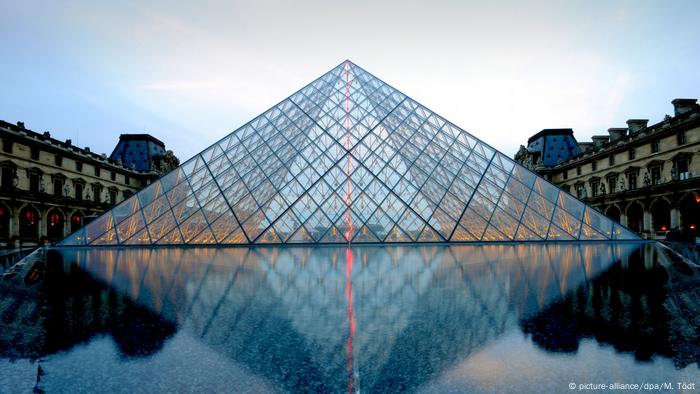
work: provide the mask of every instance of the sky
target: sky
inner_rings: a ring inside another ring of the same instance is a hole
[[[181,160],[188,159],[343,61],[347,58],[460,127],[510,156],[532,135],[545,128],[573,128],[578,141],[589,141],[592,135],[606,134],[609,127],[625,127],[627,119],[642,118],[656,124],[673,111],[673,98],[700,98],[700,48],[697,23],[700,18],[700,1],[484,1],[336,1],[332,0],[292,1],[68,1],[0,0],[0,119],[13,123],[20,121],[36,132],[50,131],[53,137],[91,148],[93,152],[110,154],[122,133],[148,133],[162,140]]]

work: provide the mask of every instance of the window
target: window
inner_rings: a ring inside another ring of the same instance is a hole
[[[63,156],[59,154],[58,154],[54,156],[55,161],[55,165],[60,167],[61,165],[62,167],[63,160]]]
[[[38,147],[31,147],[30,150],[31,159],[34,160],[38,160],[40,152]]]
[[[592,197],[594,197],[598,196],[599,190],[599,182],[597,181],[591,181],[591,185]]]
[[[609,188],[609,193],[615,193],[617,190],[617,182],[618,178],[617,175],[612,175],[607,178]]]
[[[62,192],[63,186],[63,180],[59,178],[55,178],[53,181],[54,187],[54,196],[58,197],[62,197],[63,191]]]
[[[125,176],[125,183],[126,185],[130,185],[130,178],[129,176]]]
[[[583,184],[578,184],[576,187],[577,198],[579,199],[583,199],[585,190],[584,192],[585,185]]]
[[[109,199],[110,199],[109,203],[113,205],[116,204],[117,192],[114,190],[110,190],[109,193]]]
[[[635,190],[637,187],[637,174],[633,172],[632,172],[628,174],[628,186],[629,190]]]
[[[597,163],[594,159],[594,162],[593,160],[591,164],[592,170],[592,171],[596,171],[597,169]]]
[[[3,140],[3,151],[7,153],[12,153],[13,143],[13,141],[12,141],[7,138],[6,138],[4,139]]]
[[[656,153],[659,152],[659,141],[657,140],[651,142],[651,151],[652,153]]]
[[[609,156],[609,166],[611,166],[615,165],[615,158],[614,154],[613,154]]]
[[[101,173],[101,171],[100,167],[96,166],[94,168],[94,172],[95,176],[99,177]]]
[[[83,198],[83,184],[81,183],[76,183],[75,186],[75,199],[78,200],[82,200]]]
[[[82,172],[83,167],[83,163],[79,161],[76,161],[76,171],[81,172]]]
[[[577,167],[576,172],[576,174],[580,176],[581,174],[581,167],[579,167],[581,166]]]
[[[92,195],[93,201],[93,202],[98,203],[100,203],[100,196],[101,188],[97,185],[93,185],[92,187],[93,197]]]
[[[113,181],[117,180],[116,179],[116,173],[113,171],[111,171],[110,175],[110,179]]]
[[[12,189],[13,189],[15,185],[14,186],[15,173],[14,169],[9,167],[2,167],[1,174],[1,176],[2,188],[7,190]]]
[[[661,183],[661,168],[660,166],[656,166],[652,168],[651,169],[651,181],[652,185],[657,185]]]
[[[676,161],[676,168],[679,180],[687,180],[689,177],[688,160],[686,159],[680,159]]]
[[[40,178],[40,174],[36,173],[30,173],[29,179],[30,189],[29,187],[30,192],[34,193],[38,193],[39,192]]]
[[[629,160],[633,160],[636,159],[636,150],[633,146],[632,148],[630,148],[628,152],[628,156]]]
[[[680,131],[677,135],[677,141],[678,145],[684,145],[686,142],[686,138],[685,131]]]
[[[563,171],[562,175],[564,180],[567,180],[568,178],[568,170],[564,170],[566,171]]]

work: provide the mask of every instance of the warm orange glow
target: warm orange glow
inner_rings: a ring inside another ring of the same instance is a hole
[[[694,230],[696,229],[696,225],[695,224],[691,224],[689,227],[690,227],[690,229]]]
[[[667,226],[663,225],[661,227],[662,232],[663,231],[667,231]]]

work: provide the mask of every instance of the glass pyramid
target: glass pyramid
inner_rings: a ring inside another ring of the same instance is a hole
[[[341,64],[194,157],[59,243],[59,245],[126,245],[344,243],[582,240],[635,240],[638,236],[568,194],[347,60]]]

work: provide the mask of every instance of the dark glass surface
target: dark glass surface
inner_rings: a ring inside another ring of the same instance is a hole
[[[45,260],[0,281],[0,391],[29,392],[35,387],[48,392],[464,392],[565,392],[571,383],[697,382],[699,377],[700,273],[696,265],[658,245],[597,243],[588,245],[559,243],[554,245],[448,245],[285,247],[206,249],[61,248],[48,251]]]

